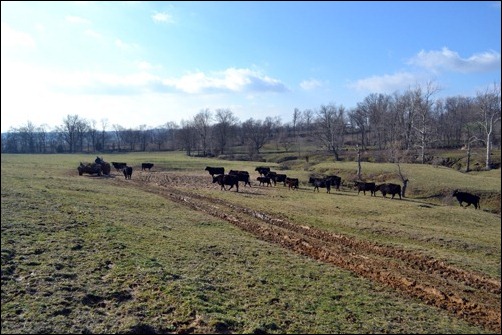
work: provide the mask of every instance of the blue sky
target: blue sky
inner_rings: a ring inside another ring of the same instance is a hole
[[[75,114],[95,122],[99,130],[104,119],[110,130],[114,124],[133,129],[141,126],[156,127],[170,121],[178,123],[190,120],[202,110],[230,109],[240,121],[278,117],[283,123],[290,122],[295,108],[317,110],[320,106],[332,103],[352,109],[370,93],[392,94],[432,82],[440,88],[436,98],[456,95],[473,96],[496,83],[500,85],[501,71],[501,2],[465,1],[445,2],[357,2],[135,2],[41,2],[1,1],[1,132],[31,123],[52,127],[60,125],[66,116]]]

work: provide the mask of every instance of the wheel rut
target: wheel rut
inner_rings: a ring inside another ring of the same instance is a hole
[[[419,253],[356,239],[306,226],[295,224],[260,211],[238,205],[228,201],[199,194],[181,187],[170,186],[148,179],[128,181],[144,191],[154,193],[185,206],[193,210],[200,211],[227,221],[262,240],[273,243],[316,260],[322,261],[353,272],[363,277],[380,283],[429,304],[448,311],[457,317],[495,332],[501,333],[501,283],[495,279],[453,267],[441,261]]]

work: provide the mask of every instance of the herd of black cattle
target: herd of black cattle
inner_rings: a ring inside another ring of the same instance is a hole
[[[228,190],[232,189],[235,185],[237,193],[239,190],[239,181],[244,182],[244,186],[248,185],[251,186],[249,172],[245,171],[230,170],[226,175],[224,167],[210,167],[208,166],[204,169],[209,172],[213,179],[213,183],[218,183],[222,190],[227,190],[226,186],[230,186]],[[290,189],[298,189],[299,185],[299,178],[291,178],[286,175],[271,171],[269,167],[256,167],[255,169],[259,174],[257,180],[260,186],[271,186],[281,182]],[[369,191],[371,196],[376,196],[376,192],[380,191],[384,197],[391,195],[392,200],[397,194],[402,200],[402,192],[401,185],[390,183],[377,184],[373,182],[354,181],[354,186],[358,191],[358,195],[362,190],[364,195]],[[332,187],[339,191],[341,183],[341,177],[334,175],[321,177],[309,176],[309,184],[314,185],[314,190],[319,192],[319,188],[326,188],[327,193],[330,193]],[[455,190],[451,196],[458,198],[457,199],[461,207],[464,201],[467,207],[473,204],[476,209],[480,208],[480,197],[466,192],[462,192]]]
[[[232,189],[234,185],[237,193],[239,190],[239,182],[243,182],[245,187],[247,185],[251,187],[249,172],[245,171],[231,170],[226,175],[224,167],[211,167],[207,166],[205,169],[213,178],[212,182],[221,185],[221,190],[227,190],[226,186],[230,186],[228,190]],[[257,180],[260,186],[271,186],[281,182],[290,189],[295,190],[299,188],[299,179],[289,177],[285,174],[281,174],[270,170],[270,167],[255,167],[255,171],[259,173]],[[391,195],[392,200],[397,194],[402,200],[402,189],[400,185],[391,183],[385,183],[377,185],[373,182],[354,181],[354,187],[358,189],[358,194],[362,191],[365,196],[367,190],[371,196],[376,196],[376,192],[380,191],[384,197]],[[97,156],[94,163],[81,163],[77,168],[79,175],[88,174],[109,175],[111,167],[109,163],[105,162],[102,157]],[[334,175],[328,175],[330,176],[318,177],[311,176],[308,183],[314,186],[314,191],[319,192],[319,188],[326,188],[327,193],[330,193],[332,187],[339,191],[341,183],[341,177]],[[451,196],[458,198],[457,199],[461,207],[464,201],[467,207],[472,204],[476,209],[480,208],[480,197],[466,192],[462,192],[455,190]],[[115,170],[123,172],[125,179],[131,179],[133,168],[124,162],[111,162]],[[142,170],[150,170],[155,165],[152,163],[142,163]]]

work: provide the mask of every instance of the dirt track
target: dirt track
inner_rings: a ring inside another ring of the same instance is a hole
[[[378,245],[367,241],[357,240],[346,236],[330,233],[306,226],[300,226],[255,210],[237,205],[227,201],[200,195],[195,190],[203,185],[207,188],[208,176],[201,181],[172,174],[158,173],[137,173],[129,183],[145,191],[154,193],[198,211],[206,213],[225,220],[256,236],[261,239],[276,244],[307,256],[351,271],[368,279],[376,281],[442,309],[447,310],[454,315],[471,323],[479,325],[490,331],[501,333],[501,285],[500,281],[450,266],[431,257],[389,246]],[[118,177],[115,182],[124,182]],[[219,186],[214,185],[215,190],[219,190]]]

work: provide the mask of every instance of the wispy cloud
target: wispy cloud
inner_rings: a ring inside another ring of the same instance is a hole
[[[183,92],[190,93],[201,93],[220,92],[224,91],[229,92],[264,92],[268,91],[277,92],[283,92],[288,91],[287,87],[278,80],[262,74],[262,73],[248,69],[242,69],[230,68],[220,72],[215,72],[208,75],[202,72],[188,74],[178,79],[165,81],[167,85],[172,85]]]
[[[146,61],[139,61],[137,64],[138,68],[143,71],[147,71],[152,70],[155,68],[153,65]]]
[[[349,84],[348,86],[353,89],[360,91],[367,91],[377,93],[389,93],[400,90],[407,87],[412,86],[423,80],[422,75],[412,73],[408,72],[400,72],[392,75],[372,76],[367,78],[361,79]]]
[[[132,50],[139,49],[139,45],[138,45],[134,43],[127,43],[121,40],[121,39],[117,39],[115,40],[115,44],[119,49],[126,50]]]
[[[300,87],[305,90],[309,91],[317,89],[323,86],[324,86],[323,82],[316,79],[308,79],[310,80],[305,80],[300,83]]]
[[[34,48],[36,45],[35,40],[29,34],[15,30],[5,23],[3,21],[1,24],[1,43],[2,49],[5,47],[25,47]]]
[[[85,35],[94,39],[101,40],[103,38],[102,34],[91,29],[86,29],[84,33]]]
[[[445,47],[439,51],[421,51],[415,56],[408,61],[408,64],[422,67],[432,72],[447,71],[465,73],[484,72],[500,70],[501,64],[501,56],[499,52],[491,51],[475,54],[467,58],[462,58],[459,54]]]
[[[174,23],[174,18],[169,13],[165,12],[157,12],[151,16],[154,22],[159,23]]]
[[[231,68],[208,75],[202,72],[191,73],[178,78],[163,78],[148,72],[152,67],[148,62],[140,62],[140,72],[128,75],[120,75],[101,73],[78,72],[69,74],[53,75],[51,79],[52,85],[55,89],[73,93],[105,94],[140,94],[148,92],[166,93],[180,92],[191,94],[236,93],[279,92],[288,91],[287,87],[278,80],[249,69],[239,69]]]

